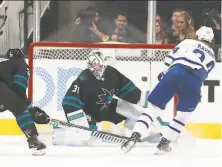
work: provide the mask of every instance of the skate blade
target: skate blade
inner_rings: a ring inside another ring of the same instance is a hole
[[[132,141],[131,141],[126,145],[128,146],[122,146],[121,149],[124,153],[126,153],[130,151],[135,145],[136,143]]]
[[[141,140],[143,142],[155,143],[159,143],[161,140],[162,134],[160,133],[156,133],[154,134],[153,134]]]
[[[163,155],[171,152],[171,148],[170,151],[166,151],[160,150],[158,147],[156,151],[154,154],[157,155]]]
[[[158,155],[163,155],[167,153],[168,152],[162,151],[164,150],[157,149],[155,153],[153,154]]]
[[[46,149],[37,150],[36,148],[32,148],[31,151],[32,151],[32,155],[35,156],[42,156],[46,154]]]

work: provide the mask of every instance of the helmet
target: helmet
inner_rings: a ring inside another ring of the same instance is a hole
[[[200,27],[196,32],[196,34],[199,40],[201,40],[206,41],[211,43],[212,42],[214,38],[214,34],[212,28],[204,26]]]
[[[25,57],[23,51],[21,49],[15,48],[17,49],[9,49],[6,54],[6,58],[9,59],[24,58]]]
[[[105,70],[107,66],[106,63],[104,56],[102,52],[97,50],[94,50],[90,52],[87,58],[87,66],[93,74],[98,80],[101,80]]]

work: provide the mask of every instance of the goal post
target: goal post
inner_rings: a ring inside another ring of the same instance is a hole
[[[28,93],[29,99],[33,101],[33,104],[38,106],[49,112],[49,115],[55,118],[64,118],[64,114],[61,110],[61,99],[73,80],[77,77],[80,72],[86,68],[86,58],[91,50],[95,49],[102,50],[106,56],[114,58],[115,62],[116,63],[110,64],[135,83],[143,92],[143,99],[146,99],[147,93],[149,93],[158,81],[157,76],[161,71],[164,64],[163,62],[164,58],[168,55],[169,51],[175,47],[175,45],[167,44],[143,44],[109,43],[83,43],[61,42],[34,42],[29,47],[29,53],[28,62],[30,69],[30,73]],[[174,97],[167,112],[169,112],[171,117],[176,113],[175,106],[178,98]]]

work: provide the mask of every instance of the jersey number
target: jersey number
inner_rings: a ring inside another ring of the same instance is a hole
[[[199,49],[195,49],[193,52],[193,53],[198,54],[200,55],[198,56],[201,62],[203,62],[205,60],[205,56],[204,52]]]
[[[199,49],[195,49],[194,51],[193,49],[193,53],[198,54],[200,55],[198,56],[201,62],[203,62],[205,60],[205,56],[204,52]],[[214,61],[211,61],[207,64],[206,65],[208,69],[208,73],[212,70],[215,65]],[[179,49],[179,47],[177,47],[173,49],[173,54],[177,52]]]
[[[193,53],[201,55],[199,57],[199,58],[202,63],[205,59],[205,56],[204,52],[199,49],[195,49],[193,52]],[[208,69],[208,73],[209,72],[212,70],[215,65],[214,61],[211,61],[207,64],[206,65]]]
[[[79,95],[79,91],[80,87],[78,85],[74,85],[74,87],[72,91],[73,92],[77,92]]]

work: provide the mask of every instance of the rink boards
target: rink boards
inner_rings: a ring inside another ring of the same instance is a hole
[[[85,60],[72,60],[74,61],[66,60],[35,60],[34,69],[34,80],[33,101],[34,105],[41,107],[52,117],[64,120],[65,118],[62,110],[61,101],[66,91],[72,82],[86,66]],[[194,136],[202,138],[213,138],[217,139],[222,137],[221,132],[222,114],[221,110],[222,98],[221,99],[222,89],[220,84],[222,67],[220,63],[218,63],[210,75],[202,88],[202,94],[203,96],[199,105],[195,111],[186,127]],[[127,62],[119,61],[112,65],[129,78],[144,92],[151,91],[158,81],[157,76],[163,68],[163,64],[160,62]],[[9,112],[0,113],[0,134],[21,134],[11,113]],[[162,116],[163,120],[169,122],[173,115],[173,100],[167,106],[166,110]],[[100,125],[102,129],[108,128],[113,125],[105,122]],[[45,126],[37,126],[43,131],[48,132],[50,127],[47,125]],[[146,82],[142,81],[142,77],[146,76],[148,79]]]

